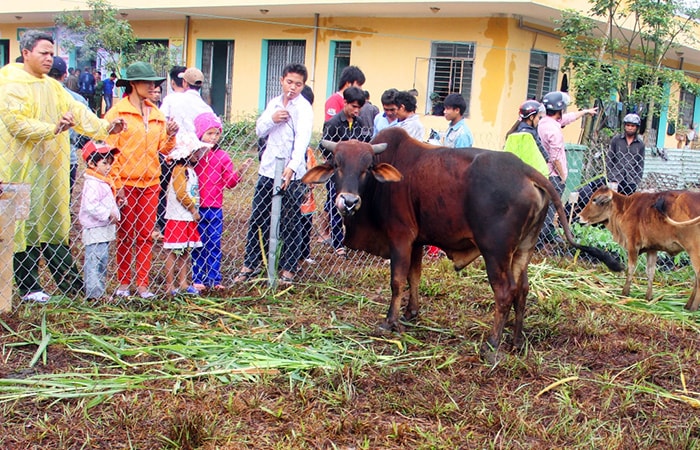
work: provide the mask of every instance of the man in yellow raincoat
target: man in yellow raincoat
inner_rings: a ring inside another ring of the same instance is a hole
[[[77,132],[99,139],[105,138],[108,134],[121,132],[124,122],[118,119],[111,123],[97,117],[70,96],[59,82],[47,76],[53,64],[54,45],[52,34],[28,29],[19,41],[23,62],[10,64],[0,69],[0,181],[31,183],[31,201],[29,219],[17,223],[14,244],[14,276],[20,294],[24,300],[46,302],[49,298],[39,283],[38,261],[43,255],[60,290],[65,293],[76,294],[82,290],[82,279],[73,262],[68,245],[71,222],[69,205],[70,201],[69,179],[70,161],[69,128],[75,128]]]

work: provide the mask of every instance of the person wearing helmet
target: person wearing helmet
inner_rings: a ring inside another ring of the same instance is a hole
[[[577,214],[584,208],[596,190],[607,183],[619,192],[626,195],[630,195],[635,192],[643,174],[644,166],[645,145],[639,133],[641,125],[641,119],[637,114],[631,113],[625,116],[623,120],[623,132],[614,136],[610,142],[605,162],[606,173],[604,177],[598,177],[581,188],[575,208]]]
[[[549,161],[549,155],[542,145],[537,132],[536,128],[541,118],[543,112],[541,104],[534,100],[527,100],[519,107],[519,119],[507,134],[504,150],[513,153],[525,162],[539,171],[546,177],[549,175],[549,169],[547,165]]]
[[[641,123],[641,118],[636,114],[632,113],[626,115],[623,120],[623,132],[612,138],[606,158],[607,183],[617,183],[618,192],[627,195],[636,192],[638,184],[642,178],[644,166],[645,145],[639,134]]]
[[[596,114],[599,108],[586,109],[570,113],[565,113],[569,102],[569,97],[566,93],[555,91],[544,95],[542,102],[546,111],[546,116],[542,118],[537,127],[538,133],[543,146],[548,153],[550,158],[548,163],[550,180],[559,194],[563,193],[568,172],[562,127],[575,121],[587,114]],[[554,218],[555,214],[554,207],[550,205],[540,239],[545,240],[558,240],[554,227]]]

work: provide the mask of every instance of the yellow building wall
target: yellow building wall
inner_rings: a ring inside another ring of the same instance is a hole
[[[323,105],[328,93],[334,90],[328,72],[331,40],[352,41],[351,64],[361,67],[367,78],[364,88],[371,92],[373,103],[381,108],[380,96],[387,88],[418,89],[418,111],[427,130],[446,130],[447,124],[443,117],[426,115],[429,92],[427,92],[431,43],[435,41],[460,41],[476,43],[474,68],[468,124],[474,134],[476,145],[487,148],[502,148],[505,133],[517,118],[518,106],[525,100],[530,51],[534,49],[563,55],[558,39],[519,28],[517,20],[508,18],[456,18],[391,19],[359,17],[321,17],[315,33],[313,18],[274,20],[247,20],[190,18],[189,33],[185,36],[186,18],[179,17],[166,21],[130,21],[135,33],[140,39],[186,39],[186,65],[194,65],[198,59],[198,40],[234,40],[232,76],[231,113],[232,118],[258,113],[261,84],[263,41],[267,39],[302,39],[306,41],[306,63],[310,75],[309,84],[315,91],[315,129],[320,132],[323,122]],[[19,55],[15,24],[0,24],[0,37],[10,40],[10,60]],[[566,142],[577,142],[581,132],[580,121],[566,127],[564,131]],[[21,23],[24,28],[53,26],[53,23]],[[665,141],[666,147],[675,147],[675,140],[671,135]],[[700,70],[685,66],[686,70]]]
[[[419,112],[426,129],[444,130],[447,126],[444,118],[425,115],[428,103],[429,60],[432,41],[460,41],[476,43],[474,72],[468,123],[474,134],[477,145],[492,148],[502,147],[505,132],[517,118],[518,105],[526,99],[527,75],[531,48],[560,53],[556,40],[519,29],[515,20],[502,18],[484,19],[448,19],[426,18],[418,26],[415,19],[320,18],[315,50],[313,19],[287,21],[282,25],[271,22],[194,19],[190,20],[186,63],[191,66],[197,59],[197,40],[234,40],[234,53],[232,99],[232,118],[257,111],[261,78],[263,39],[304,39],[306,43],[306,63],[310,76],[308,84],[313,88],[316,96],[314,107],[316,129],[320,130],[323,123],[323,104],[328,93],[336,89],[328,75],[331,41],[351,41],[351,64],[361,67],[367,78],[364,88],[371,93],[373,103],[379,107],[381,94],[388,88],[418,89]],[[173,23],[159,31],[153,24],[134,22],[132,26],[140,38],[184,37],[184,22]]]

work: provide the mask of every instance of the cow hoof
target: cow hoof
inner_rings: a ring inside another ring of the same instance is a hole
[[[483,361],[488,364],[494,366],[498,363],[499,359],[498,349],[494,349],[491,345],[484,341],[480,349],[480,356]]]
[[[390,323],[386,321],[380,323],[376,328],[376,333],[379,335],[386,335],[390,334],[394,332],[403,332],[403,327],[398,322]]]
[[[524,341],[521,337],[521,339],[514,340],[512,344],[512,348],[515,353],[521,353],[525,350]]]
[[[418,312],[417,310],[413,311],[406,310],[404,313],[403,318],[406,321],[411,321],[418,317]]]

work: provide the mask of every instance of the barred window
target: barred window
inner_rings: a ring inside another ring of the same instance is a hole
[[[679,120],[682,125],[686,128],[690,128],[693,123],[694,116],[695,112],[695,108],[696,96],[692,93],[684,89],[681,89],[680,97],[679,112]]]
[[[303,40],[267,40],[267,47],[268,51],[267,62],[266,92],[265,105],[271,99],[282,94],[282,88],[279,81],[283,70],[286,65],[292,63],[305,63],[305,48],[306,42]]]
[[[560,55],[553,53],[549,53],[537,50],[532,50],[530,54],[530,61],[528,78],[527,99],[540,99],[547,93],[556,90],[557,74],[560,63]]]
[[[465,116],[469,113],[475,49],[475,43],[455,42],[433,42],[430,59],[429,88],[429,97],[432,114],[437,115],[442,115],[442,104],[446,96],[452,93],[459,93],[465,98],[467,105]]]
[[[341,74],[344,68],[350,66],[351,48],[351,41],[333,41],[331,47],[331,53],[330,57],[333,62],[333,73],[331,73],[329,79],[333,80],[332,86],[329,86],[327,94],[329,95],[336,91],[338,86]]]

